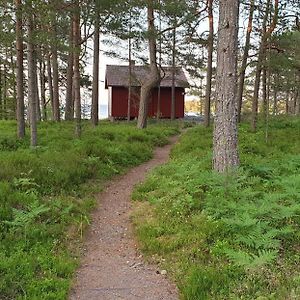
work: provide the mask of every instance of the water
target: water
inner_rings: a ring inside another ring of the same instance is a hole
[[[100,104],[99,109],[99,118],[102,119],[108,118],[108,105],[104,104]]]

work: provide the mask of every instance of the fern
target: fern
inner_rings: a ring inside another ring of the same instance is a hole
[[[251,255],[248,253],[244,251],[240,250],[235,250],[228,248],[224,250],[226,256],[232,264],[242,267],[248,267],[253,259]]]
[[[13,227],[25,227],[32,223],[37,217],[50,210],[50,208],[48,208],[44,205],[39,205],[39,204],[37,200],[30,205],[28,210],[27,211],[23,210],[13,209],[13,220],[11,221],[4,221],[2,222]]]

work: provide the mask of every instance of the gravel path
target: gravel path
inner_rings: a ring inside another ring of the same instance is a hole
[[[92,216],[92,223],[86,235],[86,239],[84,245],[84,254],[81,265],[77,272],[75,282],[69,298],[71,300],[79,299],[86,300],[116,300],[120,299],[133,300],[137,299],[154,300],[178,300],[178,292],[175,285],[169,282],[165,275],[158,274],[156,266],[146,264],[138,250],[133,235],[130,221],[131,205],[131,195],[134,186],[144,180],[147,172],[157,166],[167,162],[172,145],[177,141],[178,137],[172,137],[169,145],[156,149],[152,160],[132,169],[126,174],[115,179],[110,182],[105,191],[98,195],[99,203]]]

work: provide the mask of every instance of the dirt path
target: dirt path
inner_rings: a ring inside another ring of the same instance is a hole
[[[158,267],[147,265],[143,260],[136,246],[129,218],[131,210],[131,195],[134,185],[141,182],[145,179],[147,172],[155,167],[164,163],[168,160],[171,147],[176,142],[178,137],[171,137],[171,144],[155,150],[153,159],[139,166],[132,169],[126,174],[111,181],[106,190],[99,195],[99,204],[92,216],[92,223],[88,232],[84,246],[85,252],[83,257],[81,266],[77,272],[74,286],[70,294],[70,300],[80,299],[85,300],[116,300],[121,299],[132,300],[136,299],[155,300],[178,300],[178,293],[175,285],[169,282],[165,276],[157,273]]]

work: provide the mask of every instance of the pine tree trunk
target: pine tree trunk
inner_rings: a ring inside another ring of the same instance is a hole
[[[7,93],[8,87],[6,73],[7,75],[7,58],[6,56],[3,62],[3,95],[3,105],[2,109],[3,113],[3,119],[7,120]],[[7,53],[6,50],[5,52]]]
[[[45,93],[46,89],[45,82],[45,68],[46,68],[44,60],[43,62],[44,57],[41,49],[41,58],[39,62],[40,74],[39,76],[40,80],[41,98],[42,113],[42,117],[43,121],[46,121],[47,119],[47,114],[46,101],[46,97]]]
[[[27,18],[27,40],[28,38],[27,44],[28,58],[27,56],[28,64],[28,90],[29,112],[30,126],[31,136],[31,146],[36,148],[37,144],[37,129],[36,102],[35,71],[34,54],[33,31],[32,8],[32,1],[29,1],[29,5],[30,9]]]
[[[253,18],[255,7],[255,0],[251,0],[250,7],[248,22],[245,44],[245,45],[242,62],[238,90],[237,102],[238,108],[238,112],[237,119],[238,117],[238,122],[241,122],[241,116],[242,104],[244,87],[245,77],[245,73],[247,66],[247,62],[249,53],[250,45],[250,40],[252,29]]]
[[[60,120],[60,111],[59,90],[59,81],[58,60],[58,56],[56,42],[57,37],[55,25],[56,24],[52,24],[53,28],[53,34],[54,42],[52,43],[51,50],[52,54],[51,58],[53,73],[53,120],[59,122]],[[55,19],[54,23],[57,21]]]
[[[12,103],[12,113],[10,117],[11,118],[17,118],[14,116],[17,116],[17,97],[16,80],[16,64],[14,60],[14,49],[15,49],[13,45],[11,45],[10,50],[10,67],[13,71],[14,69],[13,80],[13,99],[14,99]]]
[[[285,105],[286,103],[285,108],[285,114],[288,115],[289,115],[290,107],[290,102],[289,104],[290,100],[290,93],[291,92],[287,91],[286,96],[286,100]]]
[[[129,38],[128,43],[129,48],[128,49],[129,68],[129,83],[128,90],[127,115],[127,121],[129,122],[131,118],[131,107],[132,89],[132,49],[131,38]]]
[[[218,88],[216,91],[216,115],[214,125],[213,150],[213,169],[219,172],[226,172],[240,165],[239,164],[237,129],[236,107],[237,91],[237,66],[238,34],[239,0],[220,0],[219,15],[218,43],[217,56],[217,68],[216,85]]]
[[[256,71],[255,76],[254,93],[252,103],[252,118],[251,125],[252,131],[254,131],[255,132],[257,127],[258,107],[259,90],[260,84],[261,74],[265,57],[265,50],[267,39],[267,31],[266,27],[270,9],[270,0],[267,0],[265,12],[262,27],[262,34],[261,39],[258,56]]]
[[[175,88],[175,84],[176,66],[176,27],[174,27],[172,36],[172,77],[171,96],[171,120],[175,120],[176,114],[175,108],[176,108]],[[176,25],[176,18],[174,21],[174,26]]]
[[[73,85],[74,91],[74,96],[75,118],[75,134],[78,139],[81,135],[81,108],[80,85],[80,13],[79,0],[74,0],[74,8],[75,6],[73,19],[74,49],[74,74],[73,78],[74,82],[73,81],[74,87]]]
[[[137,127],[141,129],[146,128],[147,122],[148,108],[152,90],[158,84],[160,80],[160,74],[157,66],[156,55],[156,41],[154,19],[154,0],[148,0],[147,3],[148,31],[149,35],[148,40],[149,45],[150,65],[150,72],[148,78],[142,83],[141,88],[140,101],[138,118]]]
[[[67,63],[67,82],[66,95],[65,116],[65,120],[72,120],[74,117],[73,96],[73,66],[74,60],[73,53],[74,55],[73,35],[73,28],[72,17],[70,22],[69,39],[69,47]]]
[[[208,53],[207,64],[206,85],[205,103],[204,112],[204,124],[207,128],[210,124],[210,120],[211,102],[211,95],[212,77],[212,73],[213,51],[213,43],[214,35],[213,14],[213,0],[210,0],[206,3],[208,3],[208,8],[209,28],[209,32],[207,49]]]
[[[93,71],[92,95],[91,119],[93,125],[97,127],[99,120],[99,112],[98,114],[99,106],[99,59],[100,43],[99,39],[100,35],[99,24],[99,19],[100,17],[98,11],[96,14],[94,26],[95,26],[94,38],[94,42]]]
[[[266,66],[264,66],[262,70],[262,108],[263,118],[264,124],[266,121],[267,115],[267,73]]]
[[[17,134],[18,138],[23,139],[25,136],[25,132],[24,101],[24,87],[23,89],[24,76],[23,72],[24,72],[23,62],[24,52],[23,40],[22,19],[22,0],[15,0],[16,14],[16,48],[17,54],[16,67],[16,82],[17,88],[16,92],[17,96]]]
[[[54,98],[53,91],[53,83],[52,74],[51,59],[51,55],[50,52],[47,56],[47,76],[48,86],[50,102],[51,106],[52,114],[52,121],[53,119],[54,105],[53,96]]]
[[[259,88],[260,84],[260,78],[263,66],[265,62],[266,58],[266,47],[271,35],[275,28],[278,20],[278,12],[279,0],[274,0],[274,13],[272,22],[269,29],[266,28],[267,24],[268,17],[270,12],[270,0],[267,0],[265,13],[264,17],[263,22],[262,36],[259,50],[257,66],[255,81],[253,101],[252,104],[252,120],[251,125],[252,129],[255,133],[257,127],[258,107]]]
[[[40,101],[38,85],[38,73],[37,68],[38,70],[37,63],[37,53],[35,49],[34,54],[34,70],[35,88],[36,106],[36,113],[37,121],[41,121],[41,116]]]

